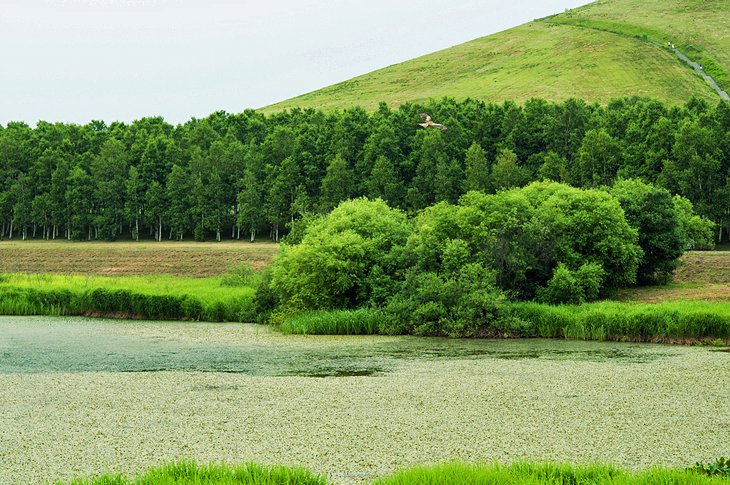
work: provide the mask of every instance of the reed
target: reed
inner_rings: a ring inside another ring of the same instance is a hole
[[[357,309],[354,310],[312,311],[295,315],[284,320],[280,328],[283,333],[294,334],[316,334],[349,335],[375,334],[380,333],[380,325],[384,316],[381,311],[366,309]]]

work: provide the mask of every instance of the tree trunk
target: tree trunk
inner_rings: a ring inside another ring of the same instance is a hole
[[[13,233],[13,222],[11,219],[10,226],[9,235],[9,239],[12,239]]]
[[[255,228],[251,227],[250,234],[251,237],[250,242],[252,242],[252,244],[255,240]]]

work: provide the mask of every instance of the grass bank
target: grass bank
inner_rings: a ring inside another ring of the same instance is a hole
[[[730,303],[694,301],[666,302],[654,304],[613,302],[607,301],[576,305],[551,305],[527,302],[506,304],[501,313],[503,317],[484,326],[478,334],[485,337],[561,338],[582,340],[652,342],[691,342],[702,341],[718,343],[730,343]],[[285,319],[280,328],[284,333],[309,334],[364,334],[389,333],[388,316],[376,310],[357,309],[353,310],[319,311],[300,314]]]
[[[465,485],[478,484],[530,484],[612,485],[727,484],[728,480],[721,475],[711,476],[700,471],[657,468],[638,472],[629,472],[610,465],[593,464],[585,465],[516,463],[507,467],[498,464],[476,465],[456,462],[431,466],[416,467],[399,471],[388,477],[375,481],[372,485],[410,485],[439,484]],[[251,463],[239,466],[215,465],[198,465],[190,460],[150,469],[147,473],[131,479],[121,475],[104,475],[94,479],[73,481],[70,485],[120,485],[195,484],[255,484],[324,485],[331,482],[304,469],[278,466],[266,467]]]
[[[0,279],[0,315],[80,315],[154,319],[184,319],[214,321],[254,321],[253,305],[255,276],[228,275],[205,278],[177,277],[167,275],[116,277],[32,274],[1,274]]]

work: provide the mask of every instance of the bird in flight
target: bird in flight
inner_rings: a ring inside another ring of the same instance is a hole
[[[429,115],[425,113],[422,113],[419,115],[423,122],[424,123],[418,123],[421,127],[425,128],[432,127],[436,128],[442,131],[446,131],[447,127],[441,124],[434,123]]]

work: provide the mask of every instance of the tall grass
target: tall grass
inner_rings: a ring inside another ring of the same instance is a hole
[[[253,304],[255,276],[251,276],[246,280],[252,286],[223,286],[222,281],[225,276],[210,278],[190,278],[166,276],[103,277],[95,276],[5,274],[0,276],[0,314],[9,315],[89,315],[114,316],[154,319],[185,319],[215,321],[255,321]]]
[[[666,341],[687,339],[692,340],[713,339],[730,340],[730,303],[722,302],[684,301],[649,304],[611,302],[607,301],[578,305],[555,306],[533,303],[515,303],[510,306],[514,316],[525,323],[522,327],[524,333],[515,336],[595,340]]]
[[[542,464],[516,463],[510,466],[490,465],[473,465],[461,463],[450,463],[431,466],[417,467],[399,471],[389,477],[374,482],[375,485],[421,485],[436,484],[465,485],[478,484],[535,485],[539,484],[566,485],[667,485],[719,484],[727,485],[727,480],[705,476],[691,471],[657,468],[636,473],[630,473],[610,465],[593,464],[574,466],[567,464],[558,464],[548,463]]]
[[[488,336],[536,338],[559,338],[583,340],[650,341],[658,342],[687,341],[730,341],[730,302],[681,301],[654,304],[626,303],[606,301],[579,305],[554,305],[526,302],[507,303],[500,319],[481,323],[479,335]],[[293,334],[340,334],[344,335],[385,333],[382,323],[391,316],[376,310],[359,309],[353,310],[312,311],[286,317],[280,327],[281,332]]]
[[[292,316],[284,320],[280,328],[283,333],[296,334],[322,334],[343,335],[376,334],[380,332],[380,324],[384,316],[380,311],[365,309],[350,310],[312,311]]]
[[[323,477],[316,475],[305,469],[280,466],[263,466],[253,463],[236,466],[218,465],[199,465],[192,461],[183,461],[154,468],[142,475],[132,479],[122,475],[105,475],[89,480],[79,479],[72,481],[70,485],[156,485],[179,484],[200,485],[209,484],[232,485],[236,484],[257,485],[326,485],[327,481]]]

